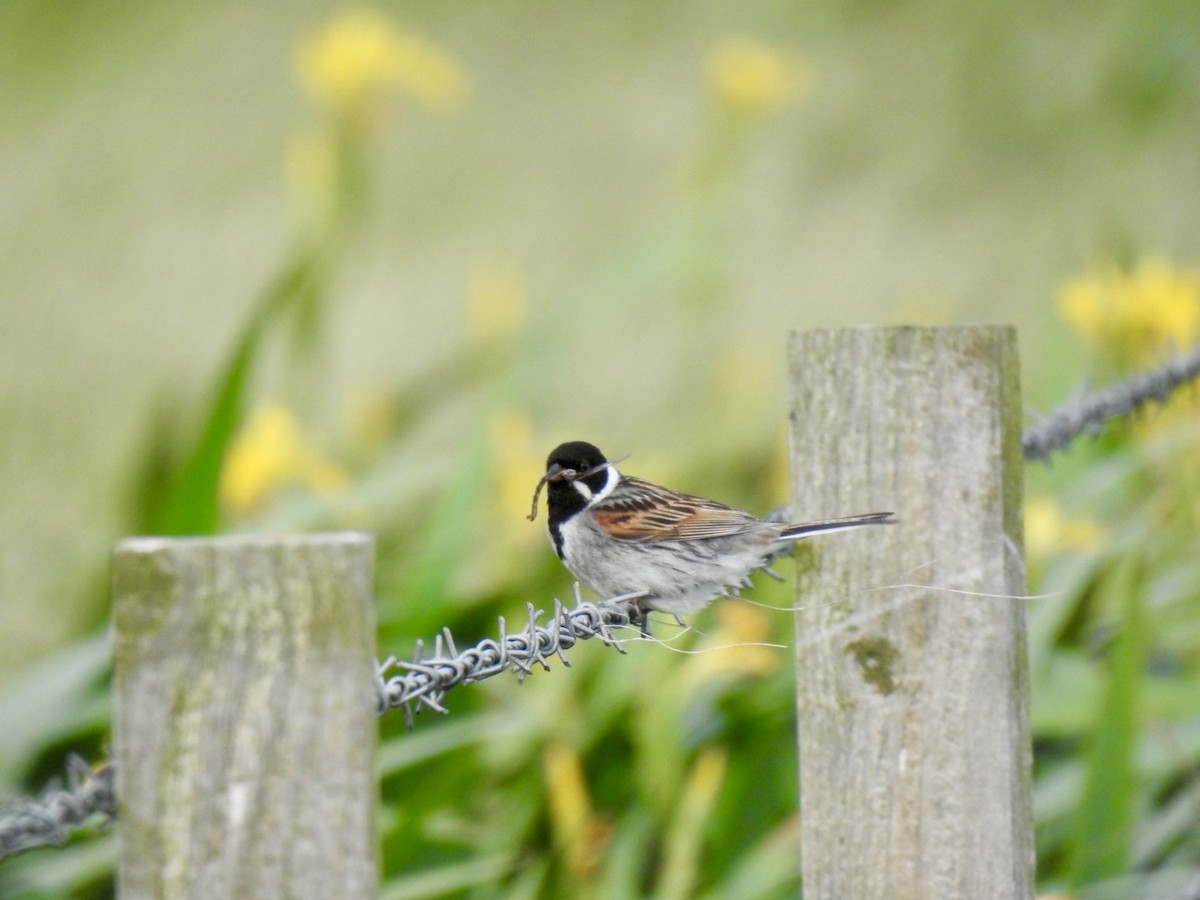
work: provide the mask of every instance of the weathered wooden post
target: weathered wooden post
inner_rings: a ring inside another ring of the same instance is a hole
[[[368,898],[378,892],[377,781],[374,770],[377,735],[373,666],[375,634],[372,589],[373,539],[362,533],[300,536],[131,539],[119,544],[113,556],[113,582],[116,646],[114,735],[119,805],[118,891],[121,898],[305,897]]]
[[[1015,330],[1005,326],[966,326],[938,328],[853,328],[811,331],[795,336],[791,350],[793,511],[800,519],[895,509],[901,524],[808,543],[812,566],[798,565],[797,647],[803,890],[806,900],[933,900],[1024,898],[1033,896],[1034,872],[1024,593],[1019,377]]]

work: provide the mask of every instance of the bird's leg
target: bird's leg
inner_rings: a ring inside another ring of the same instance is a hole
[[[640,626],[640,630],[642,637],[650,638],[649,621],[649,609],[643,606],[641,600],[634,603],[632,608],[636,611],[636,618],[631,619],[632,623]]]

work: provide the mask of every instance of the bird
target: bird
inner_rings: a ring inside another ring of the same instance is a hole
[[[568,441],[557,446],[547,457],[546,469],[535,489],[529,520],[536,519],[539,493],[544,485],[547,493],[547,532],[554,551],[574,577],[605,599],[638,594],[637,605],[643,630],[648,628],[646,614],[650,609],[670,614],[683,625],[682,616],[699,611],[715,598],[736,596],[754,570],[768,566],[774,557],[801,539],[815,535],[896,522],[891,511],[794,524],[772,521],[710,499],[682,493],[636,477],[621,474],[596,446],[585,441]]]

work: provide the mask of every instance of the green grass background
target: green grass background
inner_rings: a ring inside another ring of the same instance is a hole
[[[400,652],[447,623],[464,642],[494,633],[494,617],[567,594],[569,582],[542,545],[507,533],[536,527],[485,511],[495,475],[488,423],[501,414],[528,421],[538,458],[560,439],[582,437],[633,455],[629,469],[762,511],[783,499],[769,488],[785,419],[784,348],[789,329],[856,323],[1003,321],[1019,326],[1027,404],[1046,409],[1100,366],[1060,322],[1052,300],[1061,283],[1098,263],[1157,253],[1191,264],[1200,227],[1200,7],[1190,3],[868,2],[390,4],[380,8],[457,56],[474,80],[472,104],[450,117],[407,106],[395,127],[360,149],[356,204],[333,241],[309,245],[289,198],[282,160],[288,135],[319,120],[291,75],[294,43],[337,8],[329,4],[46,3],[10,0],[0,7],[0,554],[0,776],[9,793],[39,785],[72,746],[99,752],[103,739],[107,553],[116,539],[159,523],[212,524],[171,486],[180,469],[202,495],[205,468],[246,409],[262,399],[288,402],[319,443],[349,466],[353,486],[331,500],[293,493],[260,517],[219,520],[220,528],[369,527],[380,535],[381,653]],[[505,678],[451,695],[452,716],[388,738],[385,868],[396,896],[444,896],[452,887],[524,897],[574,890],[545,807],[542,751],[551,735],[578,749],[599,816],[611,830],[598,892],[784,896],[795,890],[793,711],[785,651],[774,675],[730,675],[673,697],[638,690],[686,663],[642,648],[629,661],[586,647],[576,667],[516,685]],[[1178,501],[1178,446],[1147,454],[1130,435],[1031,473],[1032,488],[1060,496],[1079,513],[1121,526],[1101,552],[1050,562],[1031,591],[1067,590],[1067,600],[1033,618],[1042,882],[1051,887],[1197,866],[1197,707],[1193,518],[1138,516],[1156,490]],[[742,33],[805,57],[817,76],[805,102],[737,130],[721,115],[703,81],[710,48]],[[526,323],[512,343],[487,354],[469,340],[465,294],[472,270],[497,258],[518,267],[529,285]],[[29,855],[0,875],[28,892],[104,891],[107,841]],[[693,859],[676,798],[699,751],[711,744],[729,750],[726,780]],[[357,454],[342,422],[348,397],[367,386],[390,399],[391,431],[382,445]],[[759,596],[786,604],[787,592],[764,586]],[[710,178],[688,178],[706,160]]]

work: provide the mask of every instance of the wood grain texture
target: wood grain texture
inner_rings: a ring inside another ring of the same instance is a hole
[[[113,553],[113,583],[116,644],[114,739],[118,771],[119,823],[118,886],[121,898],[304,897],[372,898],[378,893],[377,784],[374,768],[377,737],[373,664],[375,635],[372,587],[373,540],[366,534],[345,533],[302,536],[161,539],[143,538],[122,542]]]
[[[810,331],[794,336],[791,349],[793,514],[802,519],[894,509],[901,524],[803,542],[798,565],[797,661],[803,870],[805,900],[971,898],[1031,898],[1035,875],[1031,804],[1028,660],[1023,596],[1021,413],[1016,334],[1005,326],[938,328],[856,328]]]

